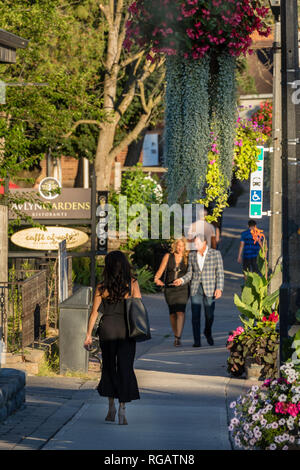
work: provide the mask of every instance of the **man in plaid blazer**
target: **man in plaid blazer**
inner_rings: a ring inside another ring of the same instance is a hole
[[[194,339],[194,347],[201,347],[201,341],[200,330],[201,322],[201,305],[204,304],[205,322],[204,334],[207,338],[208,344],[213,345],[214,343],[212,336],[212,326],[214,318],[215,300],[221,298],[224,287],[224,278],[223,263],[221,253],[214,249],[208,248],[205,235],[201,234],[196,236],[194,241],[196,250],[189,253],[189,261],[187,273],[181,278],[174,281],[174,286],[179,286],[191,281],[191,296],[192,318],[192,323]]]

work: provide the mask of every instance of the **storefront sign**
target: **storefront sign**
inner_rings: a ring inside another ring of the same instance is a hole
[[[12,235],[11,240],[15,245],[32,250],[43,250],[47,251],[58,250],[59,243],[66,239],[66,248],[75,248],[84,244],[88,241],[88,236],[86,233],[76,229],[65,227],[50,227],[46,227],[45,231],[38,228],[31,228],[20,231]]]
[[[106,205],[108,202],[108,191],[97,191],[97,207],[96,216],[98,217],[98,221],[96,229],[97,236],[98,242],[97,250],[99,254],[106,254],[108,247],[108,235],[107,231],[108,227],[107,228],[108,220],[108,213]]]
[[[38,190],[28,189],[15,189],[11,190],[12,194],[24,194],[24,198],[29,199],[32,201],[27,201],[22,204],[13,204],[12,208],[22,212],[26,215],[31,217],[35,220],[67,219],[91,219],[91,189],[79,188],[61,188],[61,194],[55,194],[55,199],[51,199],[47,198],[47,191],[44,186],[44,190],[40,194]],[[9,214],[10,219],[17,218],[12,209]],[[53,207],[49,209],[49,203]],[[46,197],[43,197],[44,191]]]
[[[52,177],[46,177],[40,182],[39,187],[39,194],[44,198],[48,200],[52,200],[57,198],[59,196],[61,189],[61,184],[56,178]]]

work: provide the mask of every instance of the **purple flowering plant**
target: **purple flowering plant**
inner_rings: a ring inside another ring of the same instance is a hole
[[[231,402],[230,407],[233,411],[234,415],[230,422],[229,430],[235,446],[247,450],[279,450],[300,449],[300,373],[295,368],[293,362],[289,362],[280,367],[281,377],[273,379],[269,379],[265,380],[262,386],[254,385],[243,395],[242,395],[235,401]]]

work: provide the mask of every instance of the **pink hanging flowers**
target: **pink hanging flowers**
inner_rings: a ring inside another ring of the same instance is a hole
[[[270,28],[264,23],[269,8],[265,8],[260,0],[254,2],[250,0],[159,0],[135,0],[129,8],[131,18],[126,27],[126,38],[123,46],[129,50],[134,44],[159,54],[182,54],[187,58],[198,60],[211,51],[218,52],[228,51],[232,56],[236,57],[251,51],[252,40],[251,35],[255,32],[262,36],[269,36]]]

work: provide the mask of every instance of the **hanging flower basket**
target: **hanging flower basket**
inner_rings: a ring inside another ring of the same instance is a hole
[[[180,54],[187,58],[198,60],[211,52],[220,53],[226,51],[234,57],[251,52],[252,33],[257,32],[263,36],[268,36],[271,30],[264,21],[269,10],[262,5],[262,1],[244,0],[136,0],[130,7],[131,18],[127,23],[127,31],[125,45],[129,50],[134,43],[146,49],[150,53],[172,55]]]
[[[208,156],[212,146],[212,131],[216,139],[216,144],[219,151],[218,159],[219,179],[222,185],[221,192],[227,196],[231,181],[234,156],[234,143],[236,132],[237,107],[236,102],[236,57],[251,51],[252,33],[257,32],[263,36],[268,36],[271,30],[264,21],[268,11],[259,0],[135,0],[129,9],[131,15],[126,27],[126,38],[123,46],[129,51],[134,45],[147,51],[147,59],[153,62],[160,59],[161,54],[166,56],[167,80],[166,98],[164,163],[168,170],[167,176],[169,199],[169,203],[175,202],[183,195],[190,203],[205,197],[206,174],[209,169]],[[226,202],[222,201],[223,208]]]

